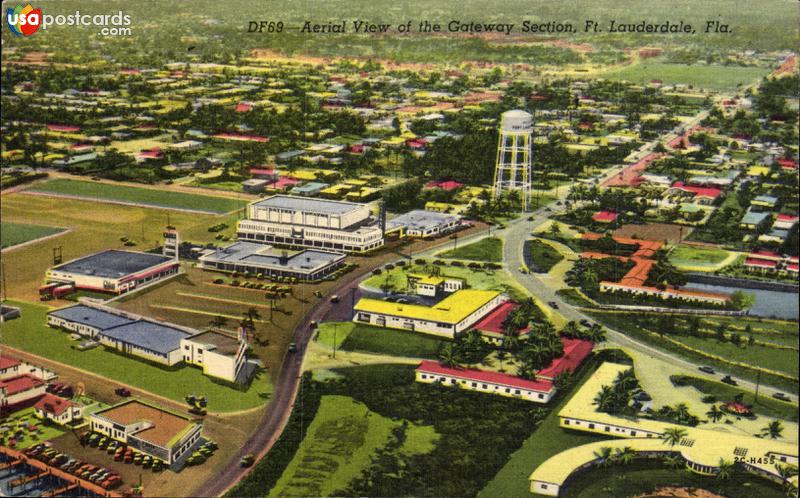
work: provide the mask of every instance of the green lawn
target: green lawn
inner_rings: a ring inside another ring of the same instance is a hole
[[[446,251],[437,254],[437,256],[445,258],[490,262],[501,262],[503,259],[503,243],[501,239],[494,237],[488,237],[467,245]]]
[[[341,349],[342,344],[348,337],[356,325],[354,322],[324,322],[319,324],[317,331],[317,335],[316,339],[319,343],[332,348],[334,347],[334,342],[337,349]]]
[[[264,372],[257,373],[246,391],[240,391],[216,382],[204,375],[200,368],[189,366],[180,367],[174,370],[158,366],[99,347],[86,351],[74,349],[77,343],[68,334],[45,326],[47,307],[19,302],[10,303],[21,308],[22,318],[13,320],[3,325],[3,342],[9,346],[96,373],[121,384],[136,387],[182,402],[185,395],[193,393],[205,395],[208,400],[208,409],[212,412],[227,412],[254,408],[265,403],[272,390],[268,374]]]
[[[757,365],[774,370],[784,372],[797,378],[800,368],[797,359],[797,351],[790,349],[778,349],[759,345],[747,346],[738,346],[728,342],[719,342],[715,339],[709,338],[686,336],[674,336],[673,338],[687,345],[730,360],[750,364]]]
[[[713,65],[708,66],[659,63],[640,63],[603,73],[602,78],[609,80],[625,80],[637,84],[647,84],[654,79],[661,80],[665,85],[684,84],[714,90],[733,90],[740,84],[745,85],[751,83],[767,74],[769,70],[765,68]]]
[[[321,398],[320,406],[300,446],[285,471],[268,496],[329,496],[337,490],[343,489],[371,463],[376,451],[386,445],[393,430],[401,425],[400,421],[379,415],[369,410],[366,405],[346,396],[326,395]],[[410,455],[428,452],[434,448],[437,435],[433,427],[411,425],[401,451]]]
[[[441,276],[463,278],[469,288],[484,290],[499,290],[505,292],[513,299],[524,299],[527,295],[526,291],[520,287],[508,273],[504,270],[477,269],[473,270],[465,266],[440,265],[439,267]],[[387,289],[402,293],[407,291],[407,280],[406,275],[409,273],[428,274],[431,266],[414,264],[404,268],[396,267],[392,270],[384,271],[379,275],[374,275],[363,281],[365,285],[378,289],[388,285]]]
[[[376,327],[358,324],[352,324],[351,330],[346,339],[341,344],[341,349],[348,351],[360,351],[400,356],[430,358],[436,358],[441,345],[447,341],[438,337],[407,331]]]
[[[565,258],[554,248],[541,240],[535,239],[524,242],[524,253],[526,264],[533,270],[544,273],[549,272],[551,268]]]
[[[705,265],[712,266],[717,265],[727,258],[728,252],[724,250],[713,248],[679,245],[672,250],[669,257],[670,261],[674,264]]]
[[[44,424],[42,420],[35,416],[33,407],[29,407],[22,410],[18,411],[3,419],[3,425],[8,425],[13,433],[18,429],[22,430],[24,434],[21,438],[17,439],[16,449],[22,449],[30,447],[44,441],[56,438],[64,434],[67,431],[55,425]],[[37,431],[30,431],[26,428],[29,424],[36,427]],[[7,444],[7,438],[0,436],[0,444]]]
[[[699,475],[686,469],[677,470],[665,468],[658,462],[648,462],[639,460],[625,467],[617,466],[606,469],[593,469],[574,478],[560,496],[569,497],[616,498],[626,496],[666,496],[653,493],[656,489],[663,487],[678,487],[704,489],[728,498],[776,498],[784,496],[780,486],[769,481],[740,471],[727,480]]]
[[[244,207],[247,203],[234,199],[160,190],[65,179],[56,179],[35,186],[31,191],[70,195],[89,198],[137,203],[154,207],[188,209],[204,211],[211,213],[226,213]]]
[[[0,223],[0,246],[3,248],[9,247],[40,238],[64,231],[64,228],[51,227],[38,225],[6,222]]]
[[[674,376],[681,382],[693,387],[704,394],[716,396],[718,402],[734,401],[733,400],[737,394],[744,394],[743,401],[753,406],[753,412],[760,415],[784,419],[795,422],[798,421],[798,406],[791,403],[781,401],[762,394],[756,403],[754,393],[732,386],[719,382],[712,381],[695,377],[694,376]]]
[[[563,451],[573,447],[603,440],[608,438],[601,435],[562,429],[559,425],[558,413],[571,397],[563,397],[553,408],[536,430],[523,444],[521,448],[512,454],[506,464],[479,494],[477,498],[492,498],[496,497],[513,498],[526,498],[530,497],[528,477],[538,466],[551,457]],[[586,368],[584,372],[575,383],[575,391],[595,372],[596,367]]]

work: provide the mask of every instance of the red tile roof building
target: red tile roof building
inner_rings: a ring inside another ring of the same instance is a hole
[[[444,366],[435,361],[425,360],[416,368],[416,381],[426,383],[433,383],[438,382],[446,386],[455,386],[464,389],[518,398],[541,403],[547,403],[553,396],[555,389],[551,381],[547,380],[529,380],[503,373],[460,367],[453,368]]]

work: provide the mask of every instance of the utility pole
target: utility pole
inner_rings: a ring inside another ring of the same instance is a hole
[[[334,322],[332,323],[334,331],[333,352],[333,357],[335,360],[336,356],[336,346],[337,338],[338,322]]]
[[[761,370],[758,370],[757,377],[757,381],[755,393],[754,403],[755,405],[758,401],[759,391],[760,386]]]
[[[356,291],[356,287],[351,287],[351,304],[350,319],[352,320],[354,316],[355,298]]]

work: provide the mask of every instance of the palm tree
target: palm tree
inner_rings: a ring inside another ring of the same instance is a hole
[[[718,464],[719,469],[717,475],[720,480],[725,480],[731,478],[735,470],[733,462],[727,461],[720,457],[719,466]]]
[[[495,355],[495,356],[499,363],[499,372],[503,372],[505,371],[503,367],[504,363],[504,361],[508,359],[508,353],[504,350],[500,349],[502,350],[497,351]]]
[[[449,343],[444,346],[439,354],[439,362],[443,365],[449,368],[457,368],[460,364],[460,357],[456,348],[454,344]]]
[[[782,437],[783,426],[779,420],[775,420],[771,422],[761,430],[761,435],[764,437],[768,437],[772,439],[776,439]]]
[[[611,404],[613,396],[613,390],[610,386],[604,385],[598,393],[593,400],[592,404],[597,406],[598,411],[607,411]]]
[[[716,405],[712,405],[710,409],[706,412],[706,416],[714,423],[718,422],[724,415],[722,411]]]
[[[667,455],[662,458],[662,462],[668,467],[673,469],[677,469],[685,466],[685,462],[680,455]]]
[[[782,480],[782,484],[788,496],[790,482],[791,478],[798,474],[798,469],[796,465],[789,464],[783,465],[779,463],[775,463],[775,468]]]
[[[600,325],[594,322],[589,330],[589,338],[594,344],[598,344],[606,341],[606,336],[605,329]]]
[[[601,467],[606,467],[610,466],[613,462],[613,456],[612,447],[604,446],[598,449],[594,454],[600,462]]]
[[[627,446],[621,449],[617,447],[616,451],[615,460],[619,463],[623,465],[627,465],[631,463],[635,458],[637,454],[635,450],[631,446]]]
[[[562,329],[560,333],[565,336],[573,338],[578,337],[580,333],[580,329],[576,321],[569,321]]]
[[[663,442],[673,447],[681,441],[688,433],[686,430],[678,427],[672,427],[666,429],[662,437],[664,441]]]

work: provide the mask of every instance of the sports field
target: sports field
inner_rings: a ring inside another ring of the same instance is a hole
[[[21,306],[22,318],[13,320],[3,325],[3,340],[8,346],[16,348],[101,375],[121,384],[136,387],[181,402],[187,394],[205,395],[208,400],[208,410],[212,412],[228,412],[248,409],[264,405],[273,389],[267,373],[258,373],[247,390],[240,391],[216,382],[204,375],[201,368],[186,366],[173,369],[158,366],[99,347],[84,352],[74,348],[78,343],[68,334],[46,326],[46,314],[49,309],[45,306],[15,302],[11,302],[16,306]]]
[[[10,298],[38,302],[38,288],[47,269],[53,265],[53,248],[62,246],[63,262],[105,249],[147,250],[152,248],[162,241],[162,232],[168,223],[178,228],[182,240],[203,243],[212,242],[216,233],[208,232],[208,228],[221,222],[227,223],[230,227],[222,233],[232,235],[235,228],[236,215],[216,215],[170,211],[159,209],[101,203],[90,201],[13,193],[2,197],[0,205],[0,218],[6,223],[70,227],[70,231],[46,241],[32,243],[21,250],[15,250],[3,254],[5,274],[6,292]],[[125,247],[122,237],[134,241],[136,245]]]
[[[715,271],[735,261],[738,254],[724,250],[711,247],[699,247],[695,246],[679,245],[670,252],[669,258],[670,262],[680,269],[687,271]]]
[[[231,212],[245,206],[246,202],[230,198],[216,197],[154,189],[66,179],[56,179],[39,184],[29,190],[33,192],[50,193],[93,199],[134,203],[143,205],[171,209],[185,209],[218,214]]]
[[[330,496],[336,491],[345,488],[349,482],[369,466],[377,450],[385,446],[393,430],[401,425],[400,421],[381,416],[369,410],[364,404],[346,396],[328,395],[322,397],[318,411],[295,455],[268,496]],[[424,453],[433,449],[437,435],[431,426],[418,426],[411,423],[402,450],[406,454]]]
[[[705,88],[710,90],[725,91],[735,90],[737,86],[750,84],[768,74],[769,68],[763,68],[715,65],[690,65],[647,62],[635,64],[624,68],[597,74],[605,79],[614,80],[623,80],[638,84],[647,84],[654,80],[661,80],[664,85],[682,84],[698,88]]]
[[[8,222],[2,222],[0,225],[0,245],[4,248],[13,246],[61,232],[66,229],[61,228],[37,225]]]

